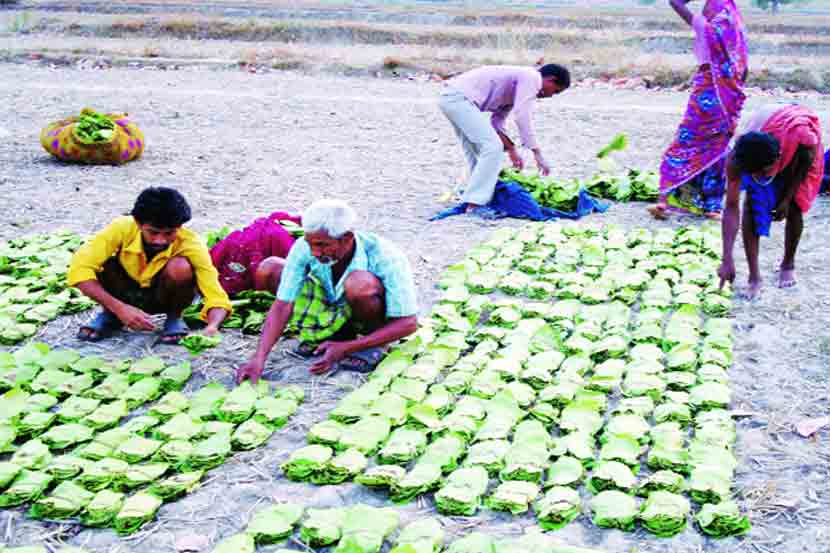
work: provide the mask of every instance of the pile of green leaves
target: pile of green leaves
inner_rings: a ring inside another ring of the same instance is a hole
[[[93,307],[95,303],[83,296],[75,289],[66,287],[66,274],[71,256],[82,245],[82,238],[68,231],[59,232],[11,240],[0,244],[0,344],[13,345],[35,334],[41,326],[63,314],[77,313]]]
[[[268,312],[276,298],[275,294],[267,291],[246,290],[238,294],[230,300],[234,311],[223,323],[222,327],[241,329],[244,334],[259,334]],[[204,304],[199,300],[187,307],[184,311],[182,316],[194,328],[204,324],[200,316]]]
[[[99,113],[87,108],[82,111],[77,121],[74,125],[73,132],[74,136],[81,142],[85,144],[97,144],[110,142],[113,138],[115,134],[115,124],[111,118],[106,115]]]

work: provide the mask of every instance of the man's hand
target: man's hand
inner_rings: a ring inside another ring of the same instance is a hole
[[[550,173],[550,168],[546,161],[542,155],[540,151],[534,151],[534,155],[537,167],[539,171],[542,176],[548,176]]]
[[[516,150],[515,148],[512,148],[507,151],[514,168],[521,171],[524,167],[524,161],[520,154]]]
[[[310,372],[317,375],[325,373],[332,368],[334,364],[346,357],[349,353],[349,342],[325,341],[317,347],[314,354],[323,356],[310,367]]]
[[[258,381],[264,369],[264,362],[255,357],[253,357],[246,363],[237,368],[236,375],[236,383],[239,384],[247,378],[251,381],[252,384],[256,384]]]
[[[130,305],[125,304],[114,313],[123,324],[129,329],[143,331],[154,331],[156,327],[151,317],[142,310]]]
[[[781,221],[786,219],[791,201],[788,199],[787,201],[783,201],[777,204],[773,210],[772,215],[774,221]]]
[[[733,283],[736,277],[736,271],[734,261],[724,259],[718,270],[718,275],[720,278],[719,288],[722,289],[726,282]]]

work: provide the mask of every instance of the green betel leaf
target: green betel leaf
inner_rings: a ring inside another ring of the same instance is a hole
[[[52,390],[54,394],[60,397],[64,397],[74,395],[78,395],[93,387],[95,381],[92,375],[88,374],[82,374],[73,377],[65,381],[57,386]]]
[[[246,533],[241,533],[229,537],[219,542],[213,550],[213,553],[254,553],[256,549],[255,539],[250,535]]]
[[[95,430],[103,430],[108,429],[118,424],[121,419],[129,414],[129,410],[126,401],[122,400],[117,400],[101,405],[88,415],[81,420],[83,424]]]
[[[293,532],[295,526],[303,515],[304,508],[300,506],[291,504],[280,504],[256,512],[246,528],[246,533],[252,535],[258,545],[264,545],[276,543],[289,537]]]
[[[259,396],[258,392],[249,381],[245,381],[227,395],[224,400],[215,412],[216,416],[219,420],[236,424],[243,422],[252,416]]]
[[[63,423],[76,423],[94,411],[99,407],[102,400],[77,396],[72,396],[64,401],[56,413],[59,421]]]
[[[36,501],[46,491],[53,480],[52,476],[44,471],[34,471],[23,469],[11,484],[0,496],[0,508],[5,508],[18,506],[31,501]]]
[[[444,474],[457,469],[459,459],[464,455],[465,449],[465,444],[458,436],[451,434],[447,434],[435,440],[428,445],[419,459],[419,463],[438,465]]]
[[[5,489],[24,469],[19,465],[9,462],[0,462],[0,490]]]
[[[146,463],[144,464],[131,465],[127,471],[116,478],[112,485],[113,489],[124,492],[131,491],[145,485],[153,483],[163,477],[170,467],[169,463]]]
[[[686,489],[686,484],[683,475],[667,470],[661,470],[654,473],[640,483],[636,491],[637,495],[645,497],[655,491],[665,491],[677,494],[684,492]]]
[[[163,444],[161,441],[149,439],[139,436],[134,436],[121,444],[114,453],[114,457],[132,463],[137,463],[148,459],[153,456],[156,452]]]
[[[416,465],[401,478],[392,484],[390,491],[390,499],[395,502],[400,503],[405,503],[424,493],[434,490],[440,484],[442,473],[441,467],[437,465],[425,463],[416,463]]]
[[[333,484],[338,484],[350,480],[362,472],[368,464],[368,460],[365,455],[355,449],[349,449],[340,453],[330,460],[321,472],[312,473],[311,478],[311,482],[318,485]]]
[[[45,370],[55,370],[68,368],[74,363],[80,359],[81,355],[77,352],[73,350],[66,349],[64,350],[54,350],[50,351],[41,357],[35,362]]]
[[[194,459],[197,446],[192,442],[188,440],[173,440],[162,444],[150,459],[155,462],[167,463],[177,471],[185,471],[212,468],[204,466]],[[230,436],[224,436],[227,440],[229,448]],[[223,456],[218,464],[225,459]]]
[[[35,412],[44,412],[48,411],[58,403],[58,399],[50,394],[41,393],[39,394],[33,394],[28,397],[23,412],[27,414]]]
[[[411,553],[437,553],[442,549],[444,541],[444,532],[442,526],[439,521],[433,518],[424,518],[415,521],[409,524],[402,529],[396,540],[396,546],[391,550],[400,553],[407,550]]]
[[[341,423],[334,420],[326,420],[311,426],[306,437],[309,444],[315,444],[331,446],[335,446],[338,442],[348,427]]]
[[[85,467],[83,473],[78,477],[77,481],[86,489],[90,491],[96,492],[108,487],[115,482],[124,476],[131,466],[128,463],[122,460],[110,458],[105,458]]]
[[[254,419],[258,422],[274,430],[281,428],[298,409],[298,404],[294,398],[288,398],[267,397],[258,399],[255,405]]]
[[[708,382],[691,387],[689,402],[691,407],[696,410],[727,409],[731,401],[731,393],[728,386],[714,382]]]
[[[191,364],[186,361],[181,363],[167,367],[161,372],[158,376],[161,381],[161,388],[163,392],[167,392],[182,389],[189,379],[192,373]]]
[[[653,491],[648,497],[642,506],[641,511],[638,517],[644,527],[650,532],[661,537],[672,537],[685,529],[690,511],[689,501],[681,495],[663,491]]]
[[[555,486],[548,490],[542,498],[534,504],[534,510],[540,525],[546,531],[556,530],[560,529],[578,517],[581,513],[581,502],[579,493],[571,487]]]
[[[593,494],[608,490],[618,490],[627,493],[631,492],[635,488],[637,481],[630,467],[622,463],[615,461],[601,461],[597,466],[588,484],[588,488]]]
[[[188,397],[179,391],[170,391],[160,398],[158,402],[151,407],[148,414],[164,421],[175,415],[188,410],[190,406],[190,401]]]
[[[156,400],[161,394],[161,382],[158,378],[147,376],[131,385],[121,397],[127,404],[130,409],[134,409],[144,404]]]
[[[120,373],[115,373],[106,377],[103,382],[87,391],[84,395],[91,398],[101,400],[108,400],[123,399],[124,395],[130,387],[128,375]]]
[[[435,493],[436,506],[439,512],[446,514],[471,516],[476,512],[481,502],[481,498],[486,490],[489,478],[486,470],[481,467],[469,467],[458,469],[450,474],[444,486]]]
[[[58,520],[72,517],[79,513],[93,499],[94,494],[72,482],[62,482],[47,496],[36,501],[32,506],[28,514],[34,518],[53,519]]]
[[[446,548],[446,553],[496,553],[494,541],[491,536],[477,532],[473,532],[455,541]]]
[[[385,538],[391,534],[397,527],[399,523],[399,516],[394,510],[390,509],[369,507],[365,505],[357,505],[347,509],[343,522],[341,540],[333,552],[340,553],[355,551],[363,553],[379,553]]]
[[[620,491],[605,491],[594,496],[590,502],[590,507],[593,514],[593,521],[595,525],[604,528],[617,528],[626,531],[633,531],[638,511],[636,499]]]
[[[204,471],[194,471],[176,474],[152,484],[147,491],[165,501],[171,501],[189,493],[199,487]]]
[[[720,538],[743,535],[749,532],[751,525],[748,517],[741,515],[740,511],[736,503],[729,501],[725,501],[717,504],[704,504],[699,512],[696,514],[695,519],[701,531],[715,538]]]
[[[121,509],[116,516],[113,523],[114,529],[120,536],[124,536],[132,534],[136,532],[145,524],[155,518],[156,513],[162,504],[162,500],[154,495],[144,492],[139,492],[134,495],[127,498],[124,502]]]
[[[371,487],[386,488],[391,487],[401,480],[406,474],[406,469],[397,465],[378,465],[368,469],[360,475],[355,478],[355,481],[360,484]]]
[[[420,430],[405,428],[398,428],[393,431],[385,444],[379,453],[379,462],[386,464],[405,464],[417,457],[422,453],[426,446],[427,442],[426,434]]]
[[[190,399],[190,406],[189,413],[195,420],[211,420],[215,418],[215,413],[217,408],[222,402],[228,393],[227,389],[219,383],[209,383],[197,391]]]
[[[195,420],[188,413],[179,413],[171,418],[165,423],[153,429],[153,437],[161,441],[184,440],[189,440],[194,438],[201,433],[204,424]]]
[[[41,412],[31,412],[23,417],[17,425],[17,431],[20,438],[30,438],[37,437],[49,428],[56,419],[55,413]]]
[[[140,359],[132,363],[130,367],[129,373],[133,381],[150,376],[154,376],[160,373],[165,367],[164,360],[156,356],[149,356]]]
[[[549,467],[548,474],[545,483],[546,486],[578,486],[584,475],[584,470],[583,463],[579,460],[573,457],[567,456],[562,456]]]
[[[289,480],[302,481],[309,479],[313,473],[323,470],[327,462],[331,459],[333,454],[332,449],[326,446],[316,445],[310,445],[294,451],[286,462],[282,464],[281,468]]]
[[[324,547],[335,543],[341,538],[342,527],[346,512],[346,508],[333,508],[329,509],[307,509],[306,516],[301,525],[300,534],[300,538],[302,542],[312,547],[317,548]]]
[[[232,448],[231,439],[231,434],[220,432],[196,443],[193,447],[189,455],[187,463],[193,469],[204,469],[206,470],[221,465],[230,453]]]
[[[180,344],[186,348],[191,355],[196,356],[208,349],[216,347],[221,343],[221,335],[207,336],[199,334],[192,334],[187,336],[180,341]]]
[[[85,526],[96,527],[105,527],[110,525],[122,507],[125,497],[124,493],[119,493],[108,490],[100,490],[86,506],[81,516],[81,521]]]
[[[731,470],[713,466],[700,466],[692,469],[688,486],[689,494],[693,501],[700,504],[711,503],[718,503],[729,500],[731,495]]]
[[[265,443],[272,435],[273,431],[270,427],[260,423],[253,419],[249,419],[238,426],[232,436],[231,441],[233,447],[238,450],[248,450],[256,448]]]
[[[473,444],[469,449],[463,464],[466,467],[473,467],[477,466],[485,468],[490,475],[495,475],[504,468],[504,460],[506,455],[510,448],[510,442],[506,440],[487,440]]]
[[[488,507],[494,510],[504,511],[508,511],[515,515],[521,514],[527,511],[530,505],[536,498],[540,492],[540,488],[538,484],[533,482],[516,480],[501,483],[491,495],[487,498],[486,503]]]
[[[366,455],[373,455],[389,436],[391,429],[389,421],[386,417],[378,416],[369,416],[359,420],[358,422],[348,428],[341,437],[338,444],[338,449],[347,449],[354,448],[360,451]]]
[[[52,456],[47,445],[39,439],[34,439],[28,441],[15,451],[10,460],[13,463],[23,468],[34,470],[41,470],[48,466],[52,460]]]

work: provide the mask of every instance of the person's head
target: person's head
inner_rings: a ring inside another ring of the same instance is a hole
[[[151,187],[142,191],[137,198],[131,213],[140,229],[145,249],[152,253],[156,253],[164,250],[174,241],[180,228],[191,219],[191,209],[184,197],[175,189],[164,187]]]
[[[571,79],[569,70],[563,66],[556,64],[547,64],[538,69],[542,77],[542,88],[537,97],[546,98],[558,94],[570,87]]]
[[[775,137],[767,133],[759,132],[749,132],[739,138],[734,149],[734,161],[739,170],[743,173],[751,175],[755,178],[763,178],[772,176],[781,153],[780,143]]]
[[[326,199],[315,202],[302,212],[302,226],[312,254],[319,262],[332,265],[345,258],[350,254],[354,244],[354,233],[357,216],[354,210],[341,200]]]

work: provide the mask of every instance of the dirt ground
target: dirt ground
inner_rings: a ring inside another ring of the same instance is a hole
[[[434,283],[440,271],[499,225],[516,225],[517,221],[485,222],[465,215],[430,224],[428,217],[448,205],[439,200],[462,176],[462,151],[435,103],[439,84],[428,82],[310,76],[287,72],[260,75],[241,72],[128,70],[84,71],[0,64],[0,240],[64,227],[88,234],[129,209],[136,194],[147,185],[177,186],[190,199],[194,212],[193,228],[202,231],[228,224],[239,225],[277,209],[297,211],[322,196],[348,199],[363,217],[363,227],[395,241],[407,251],[416,273],[422,312],[427,313],[435,297]],[[800,285],[785,292],[770,286],[756,303],[735,302],[736,362],[731,371],[735,410],[740,411],[738,498],[753,520],[753,530],[746,539],[713,542],[691,529],[668,541],[639,532],[632,534],[595,529],[584,517],[556,534],[565,542],[615,552],[826,552],[830,516],[830,445],[826,428],[810,440],[796,436],[792,425],[805,417],[828,415],[830,341],[827,332],[830,285],[828,278],[830,200],[820,199],[808,217],[798,262]],[[349,374],[310,379],[305,365],[280,351],[272,354],[266,377],[278,383],[302,383],[308,396],[299,413],[262,448],[236,457],[210,474],[201,490],[162,508],[158,520],[130,539],[119,539],[110,531],[31,522],[20,511],[0,510],[0,542],[16,545],[41,543],[81,545],[94,552],[175,552],[188,542],[208,552],[218,540],[243,528],[252,511],[272,500],[291,500],[318,507],[362,501],[380,505],[384,498],[355,485],[324,487],[288,483],[277,467],[303,441],[306,428],[324,418],[338,396],[360,382]],[[617,132],[628,132],[632,145],[619,159],[633,166],[654,167],[682,112],[687,97],[673,92],[575,89],[538,105],[536,123],[543,147],[559,176],[583,176],[593,172],[592,154]],[[38,145],[38,131],[45,123],[86,107],[129,112],[147,133],[145,158],[122,167],[82,167],[57,164]],[[150,352],[154,337],[138,333],[98,345],[82,345],[72,337],[82,316],[53,322],[39,338],[53,345],[76,348],[86,354],[129,356]],[[194,360],[196,374],[188,389],[200,387],[206,379],[231,383],[232,368],[254,350],[254,341],[229,331],[220,347]],[[472,529],[513,535],[535,522],[532,516],[513,517],[486,512],[475,518],[441,518],[451,536]],[[657,223],[646,217],[644,204],[614,205],[605,215],[589,217],[632,227],[684,222]],[[771,282],[782,252],[783,228],[778,225],[762,246],[762,267]],[[399,507],[404,521],[435,512],[430,500]],[[830,99],[816,96],[803,100],[828,118]],[[185,359],[183,350],[154,348],[171,359]],[[745,279],[745,264],[739,256],[739,279]],[[748,109],[768,99],[751,98]]]

